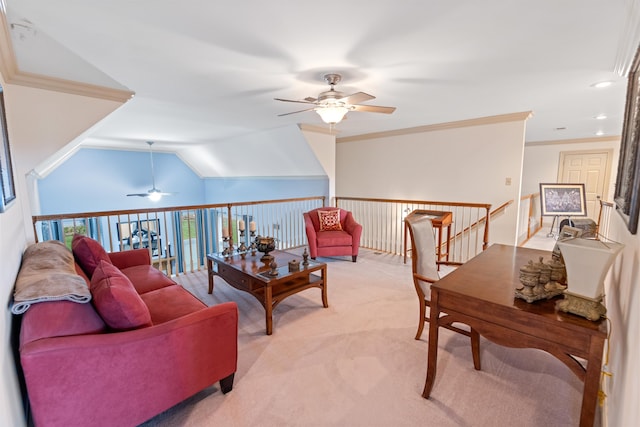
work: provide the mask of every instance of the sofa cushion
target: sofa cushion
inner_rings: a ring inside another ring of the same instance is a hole
[[[166,322],[206,308],[206,305],[181,286],[176,284],[176,285],[155,290],[141,295],[142,299],[147,306],[151,315],[151,318],[154,325]]]
[[[340,210],[334,210],[318,211],[319,221],[319,231],[341,231],[342,229],[340,221]]]
[[[109,256],[99,242],[86,236],[75,234],[72,241],[72,251],[76,261],[81,267],[90,279],[100,261],[111,263]]]
[[[48,301],[31,307],[24,315],[20,332],[20,339],[21,345],[40,339],[45,338],[102,333],[106,330],[106,326],[91,304],[79,304],[69,301]]]
[[[109,327],[115,330],[129,330],[151,325],[151,317],[147,307],[136,291],[130,280],[118,269],[108,262],[101,260],[95,270],[91,280],[91,290],[94,304],[98,312]]]
[[[131,282],[139,295],[158,289],[173,285],[176,283],[156,268],[150,265],[139,265],[123,268],[121,271]]]
[[[345,246],[352,246],[352,236],[344,231],[330,231],[328,232],[324,232],[317,235],[317,246],[320,247]]]

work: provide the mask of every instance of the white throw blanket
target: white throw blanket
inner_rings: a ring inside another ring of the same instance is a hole
[[[24,253],[21,267],[16,280],[14,295],[14,301],[11,310],[14,314],[24,313],[32,304],[40,302],[60,300],[67,300],[79,303],[88,303],[92,298],[87,284],[83,278],[76,273],[72,253],[64,244],[58,241],[47,241],[34,244],[28,247]]]

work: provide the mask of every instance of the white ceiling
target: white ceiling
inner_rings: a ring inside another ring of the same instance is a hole
[[[527,142],[595,137],[598,130],[608,136],[621,134],[627,80],[618,70],[630,61],[638,43],[640,7],[635,0],[437,0],[327,0],[316,2],[293,0],[212,1],[208,0],[5,0],[15,51],[20,70],[135,91],[136,96],[108,118],[88,136],[92,142],[115,147],[150,140],[169,145],[201,144],[298,123],[326,126],[313,111],[278,118],[282,113],[303,109],[303,105],[274,101],[274,97],[302,99],[328,89],[321,76],[329,71],[343,73],[343,82],[336,88],[346,93],[364,91],[378,98],[365,104],[398,107],[393,115],[353,112],[337,127],[338,137],[348,136],[532,110],[533,116],[527,123]],[[614,83],[607,89],[595,89],[591,84],[608,79]],[[608,119],[596,120],[594,116],[606,114]]]

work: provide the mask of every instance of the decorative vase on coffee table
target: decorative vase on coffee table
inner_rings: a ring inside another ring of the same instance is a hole
[[[268,254],[275,249],[275,237],[269,237],[257,236],[255,240],[256,246],[258,251],[264,254],[259,260],[265,263],[268,264],[275,258],[271,255]]]

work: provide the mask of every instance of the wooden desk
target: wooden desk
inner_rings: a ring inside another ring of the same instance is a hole
[[[271,336],[273,329],[273,323],[272,316],[273,310],[282,300],[294,294],[313,287],[320,288],[323,306],[328,308],[327,289],[327,264],[309,259],[309,265],[302,265],[302,258],[288,253],[276,250],[270,253],[275,259],[278,266],[277,270],[278,274],[274,276],[269,275],[270,267],[260,261],[261,253],[255,255],[247,254],[244,260],[239,254],[226,258],[218,254],[207,254],[207,265],[209,286],[208,291],[209,295],[213,292],[215,275],[219,276],[235,288],[253,295],[263,306],[265,311],[266,334]],[[300,270],[293,272],[289,271],[288,262],[293,260],[300,260]],[[315,272],[320,274],[311,274]]]
[[[415,210],[409,213],[405,219],[415,216],[428,216],[432,222],[433,228],[438,230],[436,253],[436,260],[440,262],[443,256],[447,262],[449,259],[449,255],[451,234],[452,212],[446,211],[422,210]],[[404,262],[406,265],[408,248],[407,247],[408,226],[405,220],[404,231]],[[442,254],[442,229],[447,228],[446,252]]]
[[[429,398],[436,376],[439,326],[456,322],[467,324],[484,337],[500,345],[519,348],[537,348],[548,352],[568,366],[584,383],[580,420],[580,427],[592,426],[594,421],[604,345],[607,334],[606,320],[593,322],[581,317],[556,311],[555,304],[560,297],[530,304],[514,297],[514,288],[519,285],[519,268],[530,260],[537,260],[541,255],[548,261],[551,252],[495,244],[431,286],[431,296],[427,376],[422,397]],[[587,361],[586,369],[573,357],[580,357]]]

